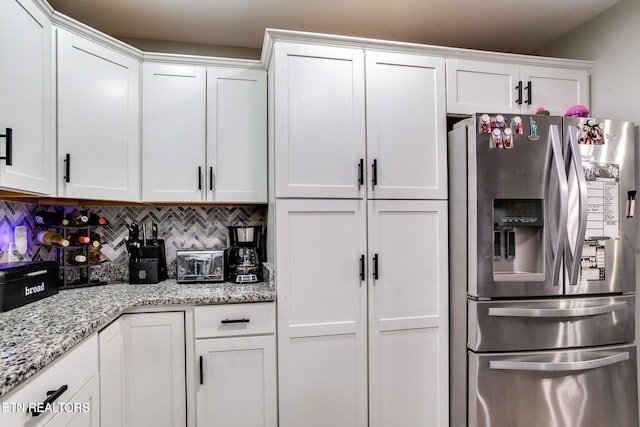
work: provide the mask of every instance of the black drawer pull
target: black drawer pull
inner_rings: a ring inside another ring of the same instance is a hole
[[[250,319],[240,318],[242,319],[229,319],[221,320],[221,323],[224,324],[244,323],[249,323],[250,321]]]
[[[42,404],[38,405],[38,408],[43,408],[51,404],[56,400],[68,389],[68,385],[62,385],[59,389],[52,391],[47,391],[47,396],[48,396]],[[32,410],[31,412],[34,417],[39,415],[43,412],[36,410]]]

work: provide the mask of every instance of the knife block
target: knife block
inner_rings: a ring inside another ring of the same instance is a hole
[[[155,284],[167,279],[167,270],[165,246],[164,240],[158,240],[158,245],[151,245],[141,246],[141,259],[131,258],[129,264],[129,284]]]

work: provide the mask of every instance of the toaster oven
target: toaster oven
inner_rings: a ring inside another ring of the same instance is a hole
[[[177,283],[220,282],[225,280],[225,250],[200,249],[181,249],[177,251]]]

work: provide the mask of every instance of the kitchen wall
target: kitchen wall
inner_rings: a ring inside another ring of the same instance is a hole
[[[159,238],[165,239],[169,276],[175,278],[175,266],[176,250],[180,248],[223,248],[228,247],[227,225],[238,224],[266,224],[266,206],[243,205],[230,207],[216,206],[188,207],[145,207],[139,206],[121,207],[64,207],[67,212],[79,209],[87,209],[107,219],[109,226],[95,229],[101,235],[103,244],[101,250],[110,262],[96,266],[92,273],[93,278],[111,281],[128,281],[128,257],[124,240],[128,233],[125,224],[136,221],[147,226],[149,235],[152,220],[159,224]],[[35,241],[35,236],[40,228],[33,222],[33,214],[39,210],[52,210],[54,207],[0,200],[0,263],[19,260],[47,260],[56,259],[55,250],[43,247]],[[9,245],[14,241],[13,230],[18,225],[26,225],[28,232],[28,250],[24,256],[17,256],[9,253]]]
[[[624,0],[543,49],[536,53],[541,55],[576,59],[591,60],[596,62],[591,74],[591,107],[592,115],[633,121],[640,125],[640,109],[637,104],[640,97],[640,80],[638,70],[640,70],[640,56],[638,48],[640,37],[640,0]]]

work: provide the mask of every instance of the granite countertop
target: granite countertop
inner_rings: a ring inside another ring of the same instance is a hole
[[[158,284],[144,285],[114,284],[61,291],[57,294],[18,308],[0,314],[0,398],[29,378],[87,337],[105,327],[122,313],[135,307],[150,306],[193,305],[275,301],[275,289],[272,281],[256,284],[177,284],[175,280],[168,280]]]

